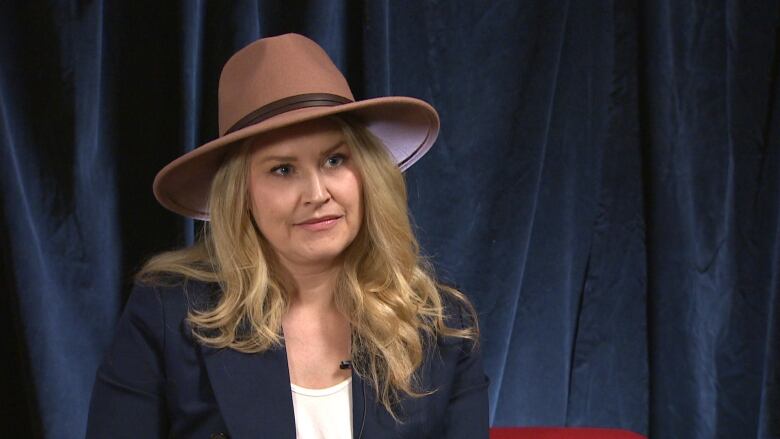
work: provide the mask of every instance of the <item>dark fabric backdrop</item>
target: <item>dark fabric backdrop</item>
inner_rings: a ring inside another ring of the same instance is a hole
[[[216,136],[216,85],[221,65],[237,49],[259,37],[294,31],[318,40],[341,67],[359,98],[391,94],[418,96],[431,102],[442,113],[442,132],[434,149],[407,174],[411,208],[421,241],[442,278],[464,289],[480,311],[493,425],[573,425],[622,427],[660,438],[780,438],[780,62],[780,7],[777,1],[582,0],[470,1],[125,1],[0,1],[0,166],[3,275],[0,315],[3,352],[0,427],[27,437],[76,438],[83,435],[93,377],[140,262],[153,253],[189,242],[196,226],[158,207],[150,191],[154,173],[172,158]]]

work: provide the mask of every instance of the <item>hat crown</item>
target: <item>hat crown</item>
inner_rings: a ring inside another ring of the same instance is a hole
[[[220,76],[218,96],[219,114],[219,131],[221,137],[235,124],[249,114],[263,107],[289,97],[308,94],[331,94],[354,100],[353,95],[345,78],[323,49],[310,39],[298,34],[286,34],[280,36],[262,39],[245,47],[232,56],[225,65]]]

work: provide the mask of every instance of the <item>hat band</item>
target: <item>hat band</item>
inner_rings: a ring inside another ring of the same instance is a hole
[[[325,106],[334,106],[354,102],[347,98],[337,95],[325,93],[308,93],[287,97],[270,103],[259,108],[248,114],[233,125],[223,134],[226,135],[251,125],[254,125],[277,115],[287,112],[303,108]]]

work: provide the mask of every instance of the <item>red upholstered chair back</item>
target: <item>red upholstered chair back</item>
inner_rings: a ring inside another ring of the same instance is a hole
[[[645,439],[645,436],[625,430],[600,428],[579,428],[551,427],[547,428],[535,427],[518,427],[514,428],[491,428],[490,433],[490,439]]]

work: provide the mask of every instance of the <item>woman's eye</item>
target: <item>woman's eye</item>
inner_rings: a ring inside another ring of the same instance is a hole
[[[290,165],[284,164],[275,167],[271,169],[271,173],[274,174],[278,175],[283,176],[289,175],[292,171],[292,166]]]
[[[345,159],[344,155],[340,154],[336,154],[331,156],[326,160],[326,166],[329,167],[336,167],[342,165],[345,160]]]

